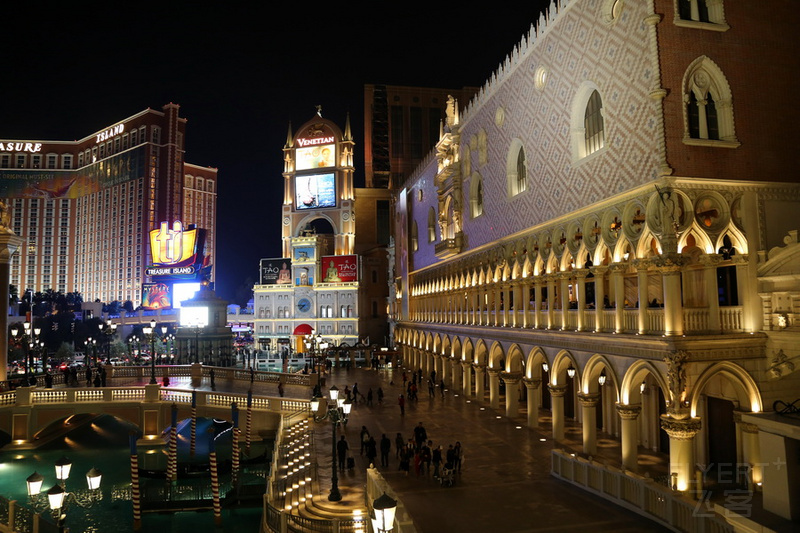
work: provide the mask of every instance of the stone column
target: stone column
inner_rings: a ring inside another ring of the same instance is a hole
[[[647,270],[649,266],[649,261],[644,259],[639,259],[634,261],[634,265],[637,269],[638,299],[638,333],[642,335],[646,334],[649,328],[648,313],[649,301],[648,278],[648,274]]]
[[[555,293],[555,276],[551,274],[546,276],[547,286],[547,329],[556,329],[554,313]]]
[[[538,389],[541,383],[541,379],[524,378],[523,381],[527,389],[527,409],[528,415],[527,419],[528,427],[533,428],[538,428],[538,414],[540,402]]]
[[[560,330],[568,330],[568,320],[570,304],[569,295],[569,287],[570,273],[561,273],[559,276],[560,284],[561,316]]]
[[[611,281],[614,288],[615,314],[615,333],[621,333],[624,331],[624,281],[623,274],[628,265],[621,263],[615,263],[610,266],[611,276]]]
[[[451,388],[455,391],[460,391],[462,384],[461,361],[457,359],[451,359],[450,362],[451,369],[450,370],[450,384]]]
[[[499,409],[499,397],[500,369],[488,368],[487,371],[489,375],[489,384],[490,402],[490,406],[494,409]]]
[[[500,305],[501,301],[500,298],[501,288],[499,282],[495,282],[492,286],[492,290],[494,305],[494,317],[489,323],[496,327],[502,325],[502,321]]]
[[[585,289],[586,277],[589,273],[588,269],[579,269],[574,271],[576,278],[577,317],[576,331],[584,331],[588,328],[585,327],[586,287]]]
[[[484,383],[485,381],[484,376],[486,367],[482,365],[474,364],[473,367],[475,371],[475,395],[477,400],[483,402],[485,397],[485,387]]]
[[[0,381],[6,381],[8,378],[7,374],[8,360],[8,309],[10,277],[10,265],[12,256],[19,248],[24,241],[24,239],[12,233],[10,229],[0,226],[0,302],[2,302],[2,312],[0,312]]]
[[[528,278],[525,278],[522,283],[521,292],[522,290],[522,328],[531,328],[530,305],[530,282]]]
[[[462,390],[465,395],[469,397],[472,396],[472,363],[463,360],[461,367],[462,367],[462,384],[463,382]]]
[[[516,417],[518,413],[519,395],[519,383],[522,378],[522,373],[512,373],[502,372],[501,376],[505,384],[506,412],[506,416],[510,418]]]
[[[626,405],[617,403],[616,406],[617,411],[621,418],[621,442],[622,464],[626,470],[636,471],[638,465],[638,434],[637,419],[641,411],[641,405]]]
[[[698,433],[701,427],[701,420],[697,418],[676,419],[667,414],[661,416],[661,427],[669,434],[670,444],[670,484],[679,491],[685,491],[689,489],[691,483],[694,479],[694,472],[695,466],[693,444],[694,436]]]
[[[540,275],[535,279],[534,284],[534,313],[533,317],[534,321],[534,328],[541,328],[543,322],[541,313],[542,303],[542,293],[543,281]]]
[[[563,440],[565,435],[565,422],[564,401],[564,397],[567,390],[566,386],[560,386],[549,384],[548,386],[550,391],[551,397],[552,434],[554,440]]]
[[[513,307],[511,311],[512,314],[511,319],[511,326],[516,328],[518,327],[522,327],[523,321],[523,317],[520,316],[520,311],[522,308],[522,304],[521,297],[522,289],[520,280],[515,280],[512,284],[512,293]]]
[[[501,326],[506,327],[510,324],[509,319],[509,314],[511,303],[508,293],[509,284],[505,282],[497,284],[499,285],[499,289],[497,293],[498,297],[498,302],[503,305],[500,311],[500,317],[497,323]]]
[[[596,430],[596,408],[600,399],[600,393],[587,393],[579,392],[578,398],[582,408],[583,452],[592,456],[597,453]]]
[[[717,283],[716,269],[721,259],[720,255],[714,254],[704,255],[700,255],[700,262],[704,267],[704,285],[706,293],[706,299],[708,311],[708,330],[712,333],[720,333],[721,329],[718,288]]]
[[[605,295],[605,284],[604,282],[605,274],[608,270],[608,267],[602,266],[593,267],[595,295],[595,311],[596,315],[595,324],[595,331],[600,332],[604,331],[604,313],[605,309],[604,305]]]
[[[662,274],[664,299],[664,334],[667,336],[682,336],[684,332],[683,321],[683,315],[681,289],[681,272],[685,259],[678,254],[663,254],[652,259],[654,265],[658,267]]]
[[[735,413],[734,417],[737,427],[741,431],[742,453],[743,460],[748,464],[750,471],[750,479],[748,480],[751,490],[755,490],[755,485],[760,485],[763,481],[763,468],[761,464],[761,457],[759,439],[759,429],[757,425],[741,421],[741,413]]]
[[[480,319],[479,310],[480,309],[479,302],[480,291],[479,291],[478,287],[472,287],[470,295],[472,300],[471,318],[470,325],[476,325],[480,323]]]

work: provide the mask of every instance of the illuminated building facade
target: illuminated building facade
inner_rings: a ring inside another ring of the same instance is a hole
[[[12,257],[11,282],[21,290],[79,292],[88,300],[141,302],[145,267],[151,264],[148,232],[165,220],[182,220],[185,227],[193,224],[206,230],[206,251],[213,261],[215,249],[216,195],[217,170],[184,163],[185,118],[179,117],[179,105],[167,104],[161,111],[148,109],[76,141],[0,141],[0,195],[8,206],[9,227],[25,240],[20,251]]]
[[[278,257],[261,260],[259,282],[254,288],[254,335],[259,349],[280,353],[290,349],[304,352],[303,342],[311,332],[320,335],[332,346],[355,346],[358,342],[383,343],[386,336],[386,295],[388,291],[386,250],[389,242],[390,195],[388,190],[376,188],[356,189],[353,184],[353,141],[348,118],[344,132],[332,121],[316,116],[293,134],[290,130],[284,150],[284,193],[282,209],[282,254]]]
[[[624,470],[643,473],[636,450],[641,446],[669,454],[670,478],[676,491],[698,490],[696,472],[701,469],[709,483],[725,478],[725,468],[740,468],[750,487],[763,492],[764,509],[789,520],[800,518],[800,473],[796,461],[787,469],[783,458],[799,456],[797,425],[773,411],[794,401],[800,388],[800,326],[797,321],[800,260],[796,214],[800,206],[794,127],[799,116],[795,109],[775,114],[775,106],[792,98],[789,84],[779,82],[798,71],[791,2],[771,2],[771,10],[754,10],[740,2],[720,0],[581,0],[556,2],[461,113],[452,99],[446,106],[447,124],[433,154],[398,190],[395,200],[396,341],[410,367],[436,371],[451,387],[513,416],[524,413],[531,428],[539,426],[541,410],[548,410],[555,440],[563,439],[567,419],[582,426],[584,458],[597,454],[599,437],[620,439]],[[776,80],[768,94],[751,80]]]

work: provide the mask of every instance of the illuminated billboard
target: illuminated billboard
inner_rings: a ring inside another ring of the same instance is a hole
[[[323,283],[335,283],[358,282],[358,259],[356,255],[345,255],[343,256],[323,256],[321,261],[323,275],[322,280]]]
[[[299,210],[304,209],[310,209],[336,207],[335,175],[332,172],[327,174],[319,174],[295,176],[295,208]]]
[[[199,229],[191,225],[185,229],[181,221],[174,221],[171,225],[167,222],[161,222],[158,229],[154,229],[149,232],[152,264],[146,268],[145,273],[155,281],[160,282],[175,280],[199,279],[202,270],[210,269],[210,265],[205,265],[206,259],[203,255],[203,247],[205,236],[205,230]]]
[[[141,308],[149,310],[168,309],[172,307],[172,290],[171,286],[165,283],[143,283],[142,288],[142,295]]]
[[[296,149],[296,171],[307,170],[318,168],[331,167],[335,166],[335,144],[327,144],[323,145],[300,148]]]
[[[290,258],[276,258],[274,259],[261,259],[260,264],[260,284],[264,285],[281,284],[292,284],[292,276],[291,269],[292,263]]]

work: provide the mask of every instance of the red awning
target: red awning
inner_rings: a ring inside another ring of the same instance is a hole
[[[310,335],[313,333],[313,329],[310,325],[306,324],[301,324],[296,327],[293,332],[293,335]]]

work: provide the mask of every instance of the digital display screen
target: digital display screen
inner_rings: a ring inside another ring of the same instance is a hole
[[[303,175],[295,177],[295,207],[297,210],[336,207],[335,175],[333,173],[325,174]]]
[[[296,171],[307,170],[318,168],[331,167],[335,166],[335,144],[327,144],[296,149]]]

